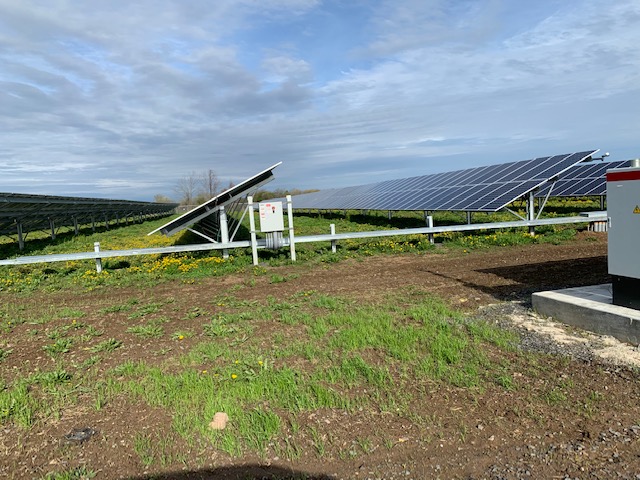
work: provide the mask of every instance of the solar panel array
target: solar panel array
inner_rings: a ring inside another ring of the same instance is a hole
[[[163,216],[172,213],[177,205],[163,203],[89,198],[7,193],[0,193],[0,235],[13,235],[18,233],[18,225],[24,234],[39,230],[48,230],[64,226],[73,226],[87,224],[94,222],[109,222],[135,217]]]
[[[597,150],[589,150],[581,152],[543,157],[528,160],[388,181],[367,185],[325,190],[308,194],[298,195],[293,198],[293,205],[295,209],[307,208],[328,210],[355,209],[359,210],[426,211],[449,211],[494,212],[501,209],[545,184],[552,178],[560,176],[575,165],[591,157]]]
[[[566,172],[553,184],[543,188],[535,195],[538,197],[544,197],[548,194],[552,197],[570,197],[593,196],[602,196],[606,195],[606,171],[610,169],[615,169],[629,167],[632,161],[627,160],[625,161],[602,162],[598,161],[576,165]]]

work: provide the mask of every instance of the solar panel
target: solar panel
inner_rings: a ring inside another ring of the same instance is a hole
[[[624,161],[602,162],[599,161],[580,164],[573,167],[560,176],[556,182],[540,190],[536,195],[538,197],[546,197],[548,194],[553,197],[606,196],[606,170],[612,169],[624,168],[630,166],[630,160]]]
[[[256,190],[273,179],[273,170],[283,162],[280,162],[228,189],[204,203],[166,224],[149,233],[149,235],[159,232],[169,236],[202,222],[203,232],[209,237],[212,235],[218,237],[218,215],[209,217],[220,210],[220,207],[229,207],[229,210],[234,211],[238,210],[236,202],[245,196]]]
[[[589,150],[575,153],[536,158],[527,160],[395,180],[390,180],[372,184],[328,190],[295,196],[293,202],[294,209],[306,208],[334,210],[351,209],[378,210],[441,210],[495,212],[505,207],[517,199],[535,190],[591,156],[599,150]]]
[[[168,215],[172,213],[177,205],[164,203],[106,199],[8,193],[0,193],[0,235],[18,235],[20,248],[24,247],[22,242],[28,233],[41,230],[49,230],[55,237],[56,230],[63,226],[76,228],[80,225],[93,224],[103,222],[118,222],[129,218],[142,217],[148,218]]]

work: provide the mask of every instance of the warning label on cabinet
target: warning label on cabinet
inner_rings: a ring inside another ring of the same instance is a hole
[[[634,214],[640,214],[640,206],[638,205],[636,205],[635,209],[633,211]]]

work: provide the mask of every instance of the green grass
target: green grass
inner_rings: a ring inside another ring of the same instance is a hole
[[[201,437],[220,450],[236,457],[250,451],[264,456],[270,448],[278,449],[293,458],[300,455],[300,446],[286,436],[284,427],[294,425],[297,414],[327,409],[348,412],[366,408],[395,414],[406,409],[407,399],[403,393],[403,385],[434,381],[472,388],[494,381],[502,371],[485,358],[482,347],[489,344],[500,345],[505,335],[489,325],[473,326],[435,297],[413,289],[405,297],[365,307],[338,297],[295,294],[298,335],[297,341],[284,340],[283,348],[275,348],[268,338],[244,335],[258,316],[280,315],[273,299],[267,299],[264,312],[253,301],[234,309],[234,313],[216,315],[204,327],[205,338],[165,367],[139,362],[126,362],[106,373],[106,379],[96,389],[95,405],[98,410],[115,396],[123,395],[157,408],[167,409],[174,419],[172,430],[186,442]],[[134,449],[143,463],[157,464],[162,456],[149,436],[139,435]],[[226,412],[232,420],[224,432],[213,432],[206,427],[214,414],[220,411]],[[322,431],[307,429],[317,455],[323,457],[330,443]],[[360,451],[371,451],[376,447],[370,439],[360,439]],[[308,315],[320,307],[326,312],[319,316]],[[242,304],[228,297],[229,304]],[[245,339],[237,344],[237,336]]]

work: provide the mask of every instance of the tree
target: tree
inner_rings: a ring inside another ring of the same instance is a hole
[[[154,197],[154,202],[157,203],[176,203],[172,199],[162,194],[156,194]]]
[[[201,189],[204,196],[208,200],[212,198],[218,194],[220,189],[220,179],[211,168],[209,170],[202,172],[199,180]]]
[[[193,205],[198,185],[198,176],[194,171],[190,175],[183,177],[179,179],[175,188],[175,192],[180,196],[180,203],[183,205]]]

